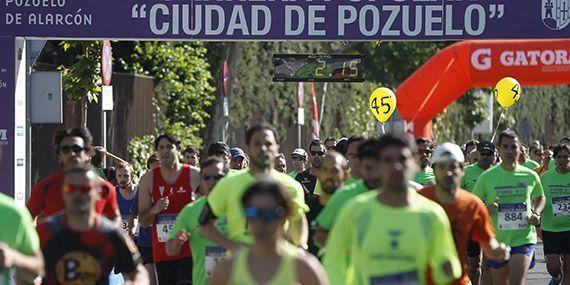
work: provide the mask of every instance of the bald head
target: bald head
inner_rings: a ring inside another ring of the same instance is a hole
[[[339,153],[333,150],[330,150],[325,156],[323,160],[323,167],[325,164],[332,165],[338,165],[342,168],[344,169],[348,169],[348,165],[347,161],[345,157]]]

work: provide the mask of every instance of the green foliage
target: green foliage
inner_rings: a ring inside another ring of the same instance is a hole
[[[214,99],[213,93],[215,90],[211,83],[213,79],[209,71],[209,64],[206,60],[206,50],[202,44],[197,42],[137,42],[134,47],[134,52],[121,61],[123,69],[139,74],[149,75],[155,77],[155,88],[158,98],[154,102],[157,109],[157,125],[156,134],[168,133],[177,135],[181,138],[183,146],[201,146],[202,140],[198,135],[199,131],[206,126],[206,122],[210,117],[207,110]],[[135,137],[129,145],[129,154],[135,159],[137,170],[145,167],[146,160],[153,152],[152,143],[156,135],[141,138]]]
[[[87,100],[89,102],[97,102],[99,94],[101,93],[101,76],[100,71],[101,49],[101,43],[97,41],[62,41],[60,44],[65,54],[63,56],[69,57],[70,61],[70,65],[61,65],[58,69],[63,71],[63,85],[64,91],[68,98],[75,101]]]
[[[155,135],[145,135],[147,136],[140,137],[136,136],[132,138],[128,145],[128,152],[135,171],[135,177],[140,177],[146,170],[146,162],[148,159],[154,152],[153,144],[155,139]]]

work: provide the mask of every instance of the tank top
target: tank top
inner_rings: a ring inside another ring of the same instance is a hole
[[[262,284],[263,285],[294,285],[301,284],[297,281],[298,279],[297,272],[296,257],[300,254],[300,250],[292,245],[288,244],[286,245],[279,267],[271,280]],[[249,285],[258,284],[251,275],[247,260],[250,250],[247,248],[243,248],[236,253],[236,257],[234,261],[229,283],[233,285]]]
[[[120,191],[120,187],[117,185],[115,189],[117,193],[117,200],[121,216],[121,227],[122,231],[128,234],[128,227],[130,218],[134,215],[132,210],[134,203],[138,202],[136,198],[138,194],[139,187],[134,185],[134,191],[135,193],[132,199],[128,200],[123,197]],[[138,221],[134,224],[135,231],[135,235],[133,239],[135,243],[138,238],[139,230]]]
[[[152,202],[154,203],[160,199],[165,197],[169,198],[169,207],[156,215],[153,227],[152,239],[153,243],[153,261],[158,262],[177,260],[191,256],[189,243],[185,243],[182,247],[178,255],[174,256],[167,256],[165,249],[166,243],[177,219],[178,215],[184,206],[192,202],[195,194],[191,188],[190,181],[190,166],[183,164],[181,171],[175,183],[170,186],[161,175],[160,168],[153,169],[153,177]]]

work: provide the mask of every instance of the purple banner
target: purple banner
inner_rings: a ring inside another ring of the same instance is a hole
[[[224,0],[128,0],[0,0],[0,36],[27,36],[47,38],[83,38],[237,40],[446,40],[479,39],[565,38],[570,38],[570,0],[343,0]]]
[[[15,98],[14,94],[15,90],[15,42],[14,38],[6,37],[0,37],[0,49],[3,51],[0,54],[0,153],[0,192],[14,198],[14,140]]]

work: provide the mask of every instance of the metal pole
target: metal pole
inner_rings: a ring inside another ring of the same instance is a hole
[[[301,145],[302,137],[301,139],[302,133],[302,126],[299,122],[297,125],[298,125],[298,138],[297,142],[298,148],[300,148],[303,146]]]
[[[107,116],[106,111],[102,110],[102,119],[101,136],[102,144],[103,148],[107,149],[107,136],[106,138],[107,130]],[[106,168],[106,159],[102,161],[102,168]]]

